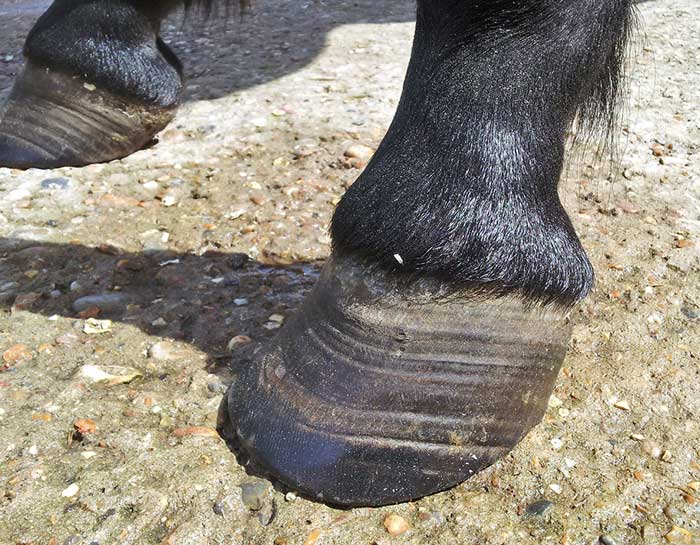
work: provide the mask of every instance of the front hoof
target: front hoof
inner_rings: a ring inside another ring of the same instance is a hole
[[[66,166],[81,166],[122,158],[144,147],[175,116],[176,106],[164,107],[134,102],[106,91],[77,76],[72,76],[41,67],[29,61],[24,71],[17,80],[0,117],[0,167],[19,168],[56,168]]]
[[[442,293],[437,282],[420,280],[407,286],[345,258],[334,258],[326,266],[319,283],[296,316],[289,320],[276,338],[257,355],[228,393],[229,431],[252,462],[283,483],[325,503],[344,506],[380,506],[414,499],[453,487],[504,456],[541,420],[566,350],[570,333],[564,311],[529,306],[515,299],[493,299]]]

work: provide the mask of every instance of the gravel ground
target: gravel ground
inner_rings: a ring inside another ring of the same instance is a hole
[[[616,166],[586,156],[573,165],[561,194],[599,275],[595,293],[574,313],[575,335],[544,421],[505,460],[451,491],[391,508],[338,511],[297,497],[247,473],[213,431],[222,394],[253,348],[269,339],[312,286],[330,246],[326,228],[334,205],[367,159],[344,155],[350,146],[377,147],[398,99],[412,34],[412,4],[408,0],[305,1],[259,0],[257,10],[241,21],[169,22],[164,33],[188,69],[187,102],[157,145],[121,161],[79,169],[25,172],[0,170],[0,544],[167,544],[383,545],[394,544],[700,544],[700,165],[698,161],[700,80],[700,5],[694,0],[657,0],[639,5],[645,30],[637,39],[630,105],[622,136],[624,154]],[[47,2],[4,0],[0,2],[0,101],[21,65],[22,39]],[[392,529],[409,530],[392,537],[383,524],[394,513]]]

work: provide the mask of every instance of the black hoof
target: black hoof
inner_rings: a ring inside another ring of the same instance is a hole
[[[30,61],[16,82],[0,117],[0,167],[20,168],[56,168],[66,166],[81,166],[122,158],[144,147],[174,116],[177,107],[163,107],[131,102],[96,86],[78,76],[71,76],[35,65]]]
[[[228,432],[253,462],[290,487],[328,504],[347,506],[377,506],[411,500],[453,487],[507,454],[542,417],[566,350],[570,331],[563,311],[529,307],[513,299],[494,300],[451,296],[430,281],[420,281],[409,288],[348,260],[335,258],[326,265],[321,280],[300,311],[268,346],[262,349],[227,394]]]

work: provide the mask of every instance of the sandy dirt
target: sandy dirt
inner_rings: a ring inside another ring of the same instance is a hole
[[[185,64],[188,79],[186,104],[155,146],[121,161],[79,169],[0,172],[0,545],[188,544],[257,545],[615,544],[700,543],[700,26],[697,0],[657,0],[640,4],[644,33],[637,36],[629,106],[622,134],[623,154],[618,165],[589,157],[572,166],[561,195],[598,273],[595,293],[574,312],[575,333],[545,419],[505,460],[453,490],[411,503],[380,509],[336,510],[305,500],[249,475],[213,431],[222,395],[254,348],[269,339],[310,289],[329,250],[328,223],[334,206],[364,163],[343,155],[351,144],[376,147],[395,109],[412,37],[412,4],[409,0],[304,1],[259,0],[257,9],[241,21],[216,17],[207,23],[171,18],[164,34]],[[21,48],[24,36],[47,2],[4,0],[0,4],[0,101],[22,65]],[[411,529],[394,538],[384,529],[384,518],[393,513],[405,519]]]

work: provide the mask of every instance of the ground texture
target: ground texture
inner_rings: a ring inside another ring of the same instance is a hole
[[[367,160],[362,152],[345,154],[350,146],[376,147],[396,106],[412,34],[412,6],[409,0],[304,1],[261,0],[243,21],[215,17],[206,24],[174,17],[165,27],[166,38],[184,61],[188,75],[187,103],[156,145],[125,160],[79,169],[25,172],[0,170],[0,544],[51,545],[125,544],[320,545],[457,544],[474,545],[700,543],[700,30],[697,0],[658,0],[640,4],[644,33],[637,36],[629,108],[622,133],[623,155],[616,166],[589,157],[572,166],[561,194],[599,275],[595,292],[573,315],[576,324],[571,346],[544,421],[502,462],[453,490],[412,503],[387,508],[340,511],[304,500],[248,474],[213,430],[221,397],[252,350],[271,337],[313,284],[329,248],[327,228],[332,209]],[[21,41],[46,1],[0,1],[0,101],[22,65]],[[383,523],[393,513],[411,528],[391,537]]]

